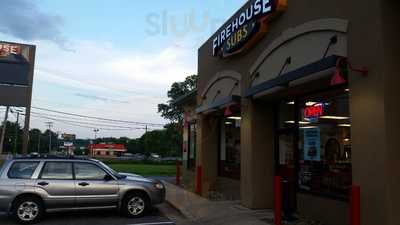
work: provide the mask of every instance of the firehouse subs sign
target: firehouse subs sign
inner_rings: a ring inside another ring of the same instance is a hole
[[[252,0],[250,4],[233,18],[213,39],[212,48],[213,56],[227,57],[238,53],[250,47],[264,35],[268,32],[268,22],[285,10],[287,7],[287,0]]]

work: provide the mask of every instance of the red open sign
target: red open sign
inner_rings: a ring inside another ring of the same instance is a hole
[[[315,104],[317,105],[310,106],[305,108],[304,111],[304,117],[307,118],[317,118],[323,115],[324,111],[324,109],[323,104]]]

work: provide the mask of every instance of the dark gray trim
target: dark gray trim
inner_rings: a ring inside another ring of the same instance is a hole
[[[232,95],[218,100],[210,104],[198,107],[197,109],[196,107],[196,113],[202,113],[206,111],[218,109],[232,103],[236,103],[240,102],[241,98],[240,96]]]
[[[330,68],[336,67],[337,60],[341,57],[339,56],[333,55],[310,64],[304,66],[300,68],[290,72],[283,74],[278,77],[264,82],[254,86],[248,89],[245,93],[244,97],[251,97],[257,94],[275,87],[282,86],[287,86],[291,82],[298,79],[303,78],[316,73],[326,70]]]

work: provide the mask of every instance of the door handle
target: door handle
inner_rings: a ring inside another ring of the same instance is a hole
[[[86,182],[82,182],[77,184],[80,186],[84,186],[83,187],[91,185],[90,184]]]
[[[46,186],[50,184],[47,182],[39,182],[38,185],[42,186]]]

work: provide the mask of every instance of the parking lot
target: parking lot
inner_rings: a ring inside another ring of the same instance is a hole
[[[142,218],[134,219],[127,218],[119,215],[118,212],[112,210],[90,211],[75,212],[61,213],[53,213],[45,215],[45,216],[39,224],[42,225],[169,225],[180,224],[175,222],[179,216],[177,212],[167,204],[163,204],[158,206],[151,212],[146,216]],[[5,214],[0,214],[0,225],[18,225],[13,219],[9,217]],[[174,218],[174,221],[170,220],[167,216]]]

